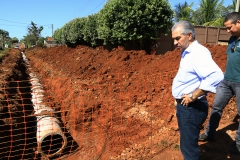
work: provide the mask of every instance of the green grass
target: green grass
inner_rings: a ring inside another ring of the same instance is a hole
[[[161,141],[158,145],[162,147],[166,147],[168,144],[169,143],[165,140],[161,140]]]
[[[175,144],[173,148],[173,150],[180,150],[180,145],[179,144]]]
[[[5,48],[4,50],[0,50],[0,59],[1,61],[4,57],[5,56],[6,56],[9,51],[9,48]]]
[[[0,52],[0,59],[6,55],[5,53]]]

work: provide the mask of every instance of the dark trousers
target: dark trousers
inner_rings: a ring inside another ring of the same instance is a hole
[[[198,139],[200,131],[201,128],[207,117],[208,113],[208,103],[206,99],[200,99],[202,100],[197,100],[191,103],[187,106],[185,106],[181,105],[178,101],[176,108],[177,106],[177,111],[176,113],[178,121],[178,124],[180,132],[180,145],[181,151],[184,157],[184,160],[198,160],[199,158],[199,150]]]

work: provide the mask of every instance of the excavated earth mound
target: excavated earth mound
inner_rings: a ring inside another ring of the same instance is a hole
[[[138,51],[134,50],[128,51],[121,47],[116,48],[111,51],[106,50],[102,47],[94,48],[83,46],[79,46],[75,48],[70,48],[63,46],[49,48],[33,47],[23,51],[28,58],[33,71],[37,74],[40,81],[44,87],[45,93],[44,102],[56,111],[63,124],[65,130],[72,138],[71,143],[67,145],[69,149],[54,159],[96,160],[99,159],[106,160],[113,159],[144,160],[148,159],[161,160],[168,160],[172,159],[179,160],[183,160],[179,147],[179,134],[175,112],[174,100],[171,94],[171,84],[179,66],[180,56],[180,50],[169,51],[163,55],[147,55],[145,51]],[[224,111],[218,131],[216,136],[217,142],[213,143],[200,143],[201,159],[239,159],[238,155],[228,155],[229,146],[233,143],[235,133],[238,125],[236,120],[238,119],[235,101],[234,97],[229,103]],[[227,46],[203,44],[211,51],[213,58],[223,71],[225,70],[226,56],[225,51]],[[215,94],[210,93],[208,97],[210,112]],[[17,50],[10,50],[12,55]],[[9,67],[14,69],[14,66]],[[36,157],[37,152],[34,152]],[[205,128],[206,122],[203,127]]]

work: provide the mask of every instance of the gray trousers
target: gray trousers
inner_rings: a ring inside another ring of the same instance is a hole
[[[223,80],[219,85],[217,89],[214,101],[212,110],[210,114],[210,118],[208,124],[206,128],[205,134],[209,137],[214,138],[217,127],[218,129],[219,124],[222,114],[223,110],[226,106],[230,99],[235,95],[236,95],[236,101],[238,113],[239,116],[240,114],[240,82],[233,82],[225,80]],[[237,130],[235,138],[236,142],[236,144],[240,146],[240,121],[239,123],[238,130]]]

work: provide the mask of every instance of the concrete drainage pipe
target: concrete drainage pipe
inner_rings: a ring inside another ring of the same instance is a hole
[[[39,117],[37,124],[37,134],[38,150],[42,155],[48,157],[52,157],[61,154],[63,150],[66,146],[67,142],[67,140],[61,129],[60,124],[59,126],[60,123],[57,118],[53,117],[45,116],[41,116],[43,117]]]
[[[29,64],[28,60],[23,52],[22,53],[23,59],[27,68],[30,73],[29,72],[30,77],[30,81],[32,85],[31,91],[33,107],[34,109],[34,114],[36,115],[37,121],[37,134],[38,152],[42,154],[43,156],[51,158],[51,157],[56,156],[62,153],[67,144],[67,139],[65,135],[62,131],[61,128],[61,124],[59,120],[55,117],[49,116],[56,111],[42,103],[44,95],[43,96],[44,91],[42,85],[40,84],[36,74],[32,73],[31,72],[30,64]]]

